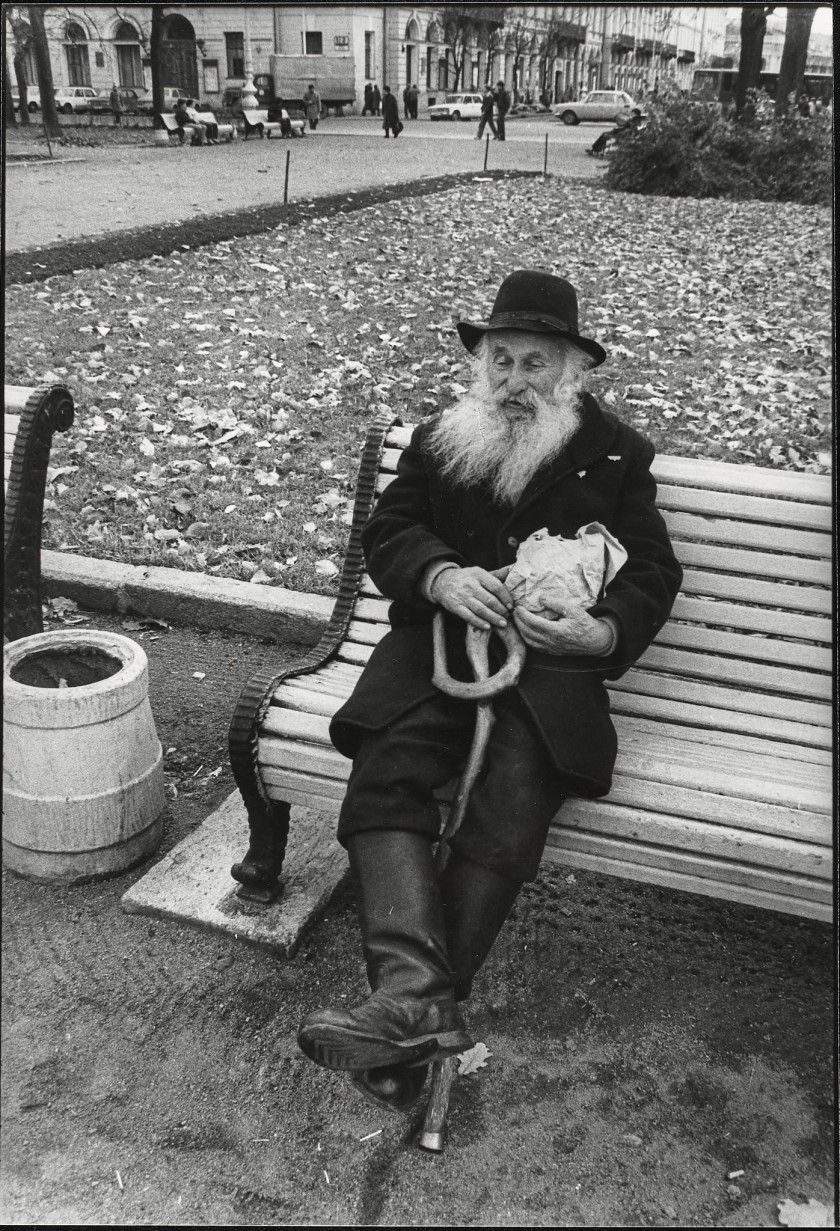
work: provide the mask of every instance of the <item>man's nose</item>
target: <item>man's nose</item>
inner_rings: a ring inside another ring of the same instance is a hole
[[[523,392],[528,386],[527,376],[524,368],[515,363],[510,369],[508,375],[507,384],[509,393],[514,394]]]

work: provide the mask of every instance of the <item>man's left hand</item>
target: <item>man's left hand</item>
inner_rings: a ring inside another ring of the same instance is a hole
[[[513,612],[514,622],[526,645],[536,650],[556,656],[579,654],[596,656],[604,654],[612,647],[614,638],[611,626],[604,621],[594,618],[580,608],[570,608],[568,612],[559,613],[557,619],[548,619],[517,605]]]

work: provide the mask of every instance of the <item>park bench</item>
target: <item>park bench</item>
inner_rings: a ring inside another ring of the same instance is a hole
[[[191,139],[195,134],[196,130],[193,125],[186,125],[182,128],[179,127],[173,114],[164,112],[159,114],[159,118],[162,122],[165,129],[171,137],[174,135],[180,138],[183,133],[184,140]]]
[[[832,513],[829,481],[826,477],[664,455],[654,463],[661,509],[686,576],[669,621],[637,665],[608,688],[620,745],[611,794],[603,800],[569,799],[552,825],[545,857],[561,864],[821,920],[832,918]],[[372,427],[363,453],[349,547],[332,618],[319,644],[300,661],[276,673],[255,676],[244,688],[230,730],[231,765],[250,818],[252,860],[233,866],[241,897],[272,901],[293,803],[338,813],[351,763],[330,746],[329,719],[350,693],[375,645],[387,631],[388,604],[365,573],[359,535],[377,495],[391,480],[412,427],[389,420]]]
[[[205,124],[212,124],[217,126],[219,139],[225,138],[229,142],[238,138],[238,128],[233,124],[225,123],[218,121],[212,111],[208,111],[202,112],[194,109],[194,113],[197,119]]]
[[[43,631],[41,600],[41,540],[43,508],[48,465],[54,431],[67,431],[74,419],[74,404],[69,390],[60,384],[34,388],[4,386],[5,431],[4,438],[4,635],[9,641]]]
[[[228,142],[238,138],[238,130],[235,125],[219,122],[211,111],[203,112],[192,110],[196,120],[206,124],[212,124],[217,125],[219,138],[226,138]],[[183,131],[185,139],[192,139],[196,131],[196,127],[190,123],[180,129],[173,114],[169,113],[158,113],[168,134],[180,136]]]
[[[268,121],[268,109],[258,110],[242,111],[242,116],[244,123],[244,134],[246,141],[253,132],[262,137],[271,137],[272,133],[281,133],[281,125],[279,121]],[[290,120],[292,136],[304,138],[305,130],[304,121],[299,118],[292,118],[290,112]]]

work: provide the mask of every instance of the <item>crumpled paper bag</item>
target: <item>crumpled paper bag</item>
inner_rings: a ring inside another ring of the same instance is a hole
[[[519,546],[516,560],[507,577],[505,584],[516,604],[548,619],[555,619],[573,607],[587,609],[594,604],[628,558],[628,554],[618,540],[598,522],[592,522],[578,530],[574,540],[549,535],[547,527],[533,533]]]

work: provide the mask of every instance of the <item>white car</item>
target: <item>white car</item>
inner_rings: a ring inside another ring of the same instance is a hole
[[[479,119],[481,114],[482,97],[480,93],[446,94],[444,101],[429,108],[429,118],[434,121],[449,119],[453,121]]]
[[[75,87],[69,86],[55,89],[55,101],[57,110],[65,114],[83,111],[89,111],[91,107],[91,100],[98,100],[97,92],[92,87]]]
[[[637,105],[632,97],[624,91],[592,91],[582,97],[579,101],[556,104],[553,108],[554,114],[567,125],[575,125],[583,121],[618,122],[629,117],[631,111]]]
[[[175,106],[180,98],[185,99],[188,105],[192,105],[196,100],[184,89],[177,87],[164,87],[163,110],[167,112],[174,111]],[[137,105],[140,114],[154,115],[153,91],[149,89],[138,94]]]
[[[31,113],[35,113],[39,111],[41,107],[39,87],[32,86],[28,86],[27,91],[27,110]],[[18,88],[14,87],[12,90],[12,102],[14,110],[19,110],[20,106],[20,97]]]

